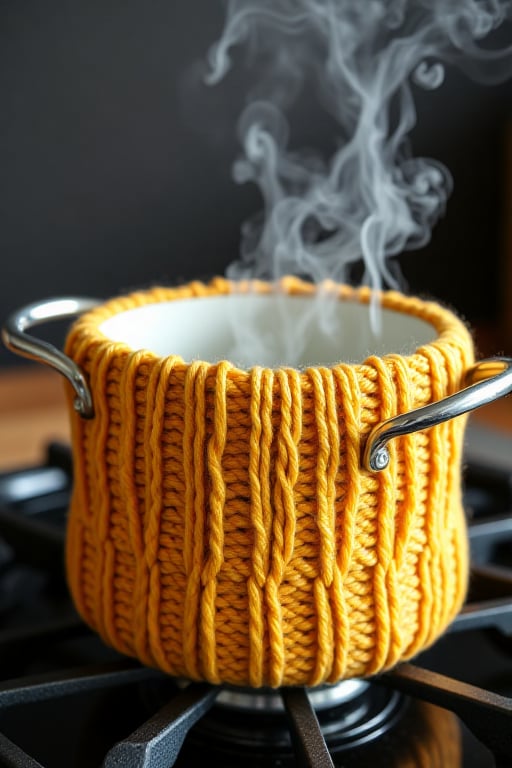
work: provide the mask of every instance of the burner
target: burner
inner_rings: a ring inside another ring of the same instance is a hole
[[[216,700],[216,706],[224,707],[249,713],[264,712],[283,712],[285,708],[282,696],[278,690],[267,689],[257,690],[246,688],[238,688],[225,686]],[[312,706],[317,712],[325,709],[334,707],[351,702],[355,698],[360,696],[362,692],[368,689],[369,683],[363,680],[345,680],[337,684],[320,686],[316,688],[308,689],[308,696]]]
[[[406,707],[406,698],[392,690],[364,683],[360,686],[355,683],[347,686],[341,685],[341,690],[334,694],[338,699],[338,703],[329,705],[328,695],[324,689],[309,691],[299,688],[282,689],[266,694],[244,692],[239,694],[230,690],[221,691],[214,706],[199,722],[190,734],[191,745],[203,744],[221,754],[238,756],[241,762],[244,755],[284,757],[293,755],[293,742],[291,734],[306,727],[310,727],[312,718],[317,720],[320,731],[330,750],[338,752],[366,744],[382,735],[396,724]]]

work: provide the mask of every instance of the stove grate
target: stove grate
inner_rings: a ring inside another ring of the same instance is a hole
[[[510,768],[512,760],[512,698],[499,695],[412,664],[403,663],[392,671],[376,678],[375,682],[390,685],[397,690],[454,712],[491,751],[496,759],[496,768]]]

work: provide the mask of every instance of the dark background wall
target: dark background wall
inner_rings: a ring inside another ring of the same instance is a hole
[[[236,186],[231,180],[231,164],[237,152],[235,125],[249,81],[241,68],[214,90],[198,85],[198,64],[221,30],[224,10],[220,0],[166,0],[71,3],[61,0],[5,0],[0,5],[0,317],[22,304],[45,296],[74,293],[104,297],[157,283],[168,283],[220,273],[237,254],[240,223],[260,205],[255,190]],[[418,124],[412,135],[414,152],[441,159],[453,173],[456,188],[429,247],[401,259],[410,290],[435,296],[454,305],[472,321],[493,318],[498,313],[502,273],[500,237],[503,230],[503,136],[512,112],[512,83],[486,88],[473,84],[457,71],[449,71],[444,86],[434,93],[417,92]],[[332,126],[318,115],[316,105],[304,103],[298,110],[293,132],[297,144],[326,145],[333,141]],[[1,350],[0,366],[16,360]]]

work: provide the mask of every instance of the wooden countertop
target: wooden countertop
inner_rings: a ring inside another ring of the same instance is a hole
[[[37,464],[43,459],[47,443],[53,440],[69,442],[70,434],[63,379],[58,373],[38,366],[25,366],[27,367],[10,369],[0,372],[0,470],[18,468],[24,465]]]
[[[40,366],[26,366],[21,368],[8,369],[0,372],[0,471],[38,463],[43,459],[46,445],[53,440],[69,442],[70,436],[67,407],[62,376]],[[473,413],[471,417],[474,421],[486,424],[503,432],[512,432],[512,397],[511,395]]]

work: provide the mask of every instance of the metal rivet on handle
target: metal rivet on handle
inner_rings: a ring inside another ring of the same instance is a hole
[[[465,373],[465,383],[470,385],[454,394],[433,403],[387,420],[374,428],[368,437],[363,456],[363,467],[369,471],[377,472],[387,468],[389,461],[389,454],[386,446],[389,440],[415,432],[425,430],[468,412],[476,409],[512,392],[512,358],[504,357],[495,357],[480,361]]]

